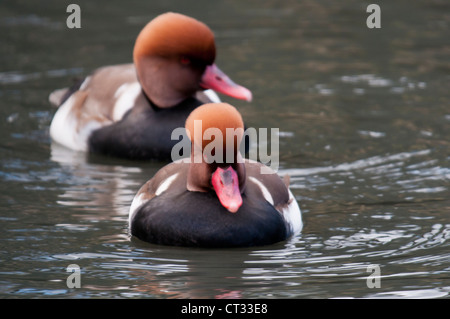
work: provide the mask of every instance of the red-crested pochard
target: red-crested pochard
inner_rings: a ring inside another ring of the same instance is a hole
[[[301,212],[296,200],[286,184],[272,169],[258,162],[242,158],[238,146],[241,140],[244,126],[240,113],[231,105],[224,103],[207,103],[195,109],[186,120],[186,130],[191,141],[191,153],[190,158],[178,160],[163,167],[146,183],[138,191],[131,204],[129,215],[129,224],[130,234],[144,241],[164,245],[208,247],[236,247],[272,244],[286,239],[300,232],[303,226]],[[212,140],[204,137],[204,132],[212,128],[218,130]],[[226,137],[226,129],[231,129],[238,133]],[[208,147],[209,143],[214,143],[217,148]],[[220,136],[224,137],[223,141],[216,141]],[[202,123],[200,127],[195,123]]]
[[[214,64],[216,53],[215,41],[213,33],[208,26],[198,20],[181,14],[169,12],[156,17],[143,28],[136,40],[133,53],[134,64],[115,65],[99,68],[74,87],[54,91],[49,98],[51,103],[59,106],[50,126],[50,134],[53,140],[71,149],[76,150],[134,159],[170,159],[171,149],[177,141],[170,139],[173,129],[183,126],[188,115],[198,106],[218,98],[211,89],[238,99],[251,101],[252,95],[249,90],[235,83]]]

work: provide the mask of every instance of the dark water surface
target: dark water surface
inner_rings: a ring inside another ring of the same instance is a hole
[[[0,298],[135,298],[450,298],[450,3],[444,0],[396,1],[377,1],[381,8],[381,29],[367,29],[367,1],[196,1],[195,5],[186,1],[77,1],[81,8],[82,29],[67,29],[66,24],[68,1],[7,1],[0,2]],[[253,90],[255,100],[250,104],[222,97],[240,109],[247,124],[253,127],[280,128],[280,174],[290,174],[293,192],[301,207],[305,224],[302,234],[285,242],[265,247],[217,250],[179,248],[151,245],[129,238],[127,230],[128,208],[137,189],[160,168],[162,163],[135,162],[87,156],[52,145],[47,131],[55,110],[46,99],[51,91],[71,84],[74,78],[84,76],[98,66],[130,62],[133,42],[141,27],[154,16],[165,11],[176,11],[191,15],[207,23],[216,33],[218,52],[217,64],[235,80]],[[66,267],[75,263],[81,267],[81,288],[68,288]],[[381,287],[369,288],[367,284],[371,266],[379,266]]]

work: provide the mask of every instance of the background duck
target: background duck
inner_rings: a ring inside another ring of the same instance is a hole
[[[252,95],[249,90],[235,83],[215,65],[216,50],[213,32],[203,23],[193,18],[181,14],[169,12],[156,17],[145,26],[136,39],[133,54],[134,64],[108,66],[97,69],[76,86],[55,91],[49,97],[51,103],[59,106],[50,126],[50,135],[54,141],[74,150],[91,152],[133,159],[170,159],[170,152],[176,141],[171,141],[171,132],[178,127],[183,127],[187,116],[197,107],[206,102],[217,101],[218,97],[209,89],[240,99],[251,101]]]
[[[231,105],[224,103],[209,103],[199,107],[191,113],[186,122],[186,129],[191,140],[192,148],[190,159],[177,161],[165,166],[138,191],[131,205],[129,215],[129,225],[131,234],[145,241],[160,244],[186,246],[213,247],[231,247],[264,245],[282,241],[300,232],[302,228],[301,211],[293,195],[283,180],[270,168],[258,162],[243,159],[239,151],[239,146],[242,136],[238,134],[235,141],[224,140],[221,160],[209,161],[208,154],[203,152],[208,142],[197,137],[203,137],[204,131],[213,128],[219,129],[224,137],[227,128],[244,130],[241,114]],[[202,121],[202,131],[196,133],[194,123],[198,120]],[[227,162],[227,158],[233,159]]]

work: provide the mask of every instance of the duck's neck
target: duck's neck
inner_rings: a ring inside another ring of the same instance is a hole
[[[195,93],[195,88],[183,89],[179,89],[182,87],[179,73],[180,73],[175,64],[169,60],[157,57],[144,56],[138,59],[135,64],[138,80],[141,85],[146,97],[156,106],[161,109],[166,108],[170,108],[180,103],[185,99]]]
[[[145,99],[155,112],[156,111],[159,111],[163,108],[161,108],[152,101],[148,96],[143,88],[142,89],[142,93]]]
[[[245,188],[246,174],[244,160],[239,152],[236,153],[233,163],[206,163],[200,149],[195,149],[193,145],[191,148],[191,160],[189,166],[187,180],[187,188],[189,191],[206,192],[212,189],[211,176],[218,167],[226,167],[231,166],[236,172],[238,176],[240,193],[243,193]]]

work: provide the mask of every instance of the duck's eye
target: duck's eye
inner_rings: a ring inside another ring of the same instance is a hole
[[[188,65],[192,62],[191,61],[188,57],[184,56],[183,55],[180,59],[180,63],[184,65]]]

